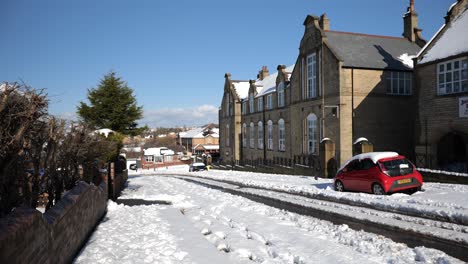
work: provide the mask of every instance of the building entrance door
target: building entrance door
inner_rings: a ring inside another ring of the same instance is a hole
[[[466,173],[468,168],[467,148],[466,146],[468,137],[467,135],[463,136],[461,133],[450,132],[441,138],[437,146],[437,158],[438,164],[440,169],[448,171],[458,172],[462,172]]]

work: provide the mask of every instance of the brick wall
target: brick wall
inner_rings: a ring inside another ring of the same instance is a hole
[[[65,194],[63,198],[52,208],[44,214],[30,208],[16,208],[12,213],[5,217],[0,219],[0,263],[67,263],[71,262],[78,251],[86,241],[91,232],[106,212],[107,204],[107,183],[103,182],[99,187],[82,182],[80,182],[77,186]]]

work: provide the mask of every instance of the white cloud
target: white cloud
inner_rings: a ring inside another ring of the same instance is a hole
[[[192,126],[198,126],[203,125],[209,123],[218,123],[218,107],[211,105],[201,105],[201,106],[190,108],[172,108],[152,109],[148,109],[144,111],[143,119],[139,120],[140,127],[146,124],[150,127],[169,127]]]

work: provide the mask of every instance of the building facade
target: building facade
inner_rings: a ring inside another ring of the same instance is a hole
[[[256,80],[244,81],[232,80],[230,74],[225,75],[224,93],[219,113],[220,131],[220,150],[222,159],[226,163],[282,164],[286,166],[301,164],[314,168],[320,176],[332,176],[337,167],[351,157],[365,137],[375,150],[394,150],[406,155],[412,155],[413,122],[416,109],[413,88],[413,70],[407,58],[416,55],[425,43],[420,34],[421,30],[417,28],[417,18],[412,0],[404,19],[404,30],[403,37],[378,36],[330,30],[330,22],[325,14],[320,17],[307,16],[304,22],[305,31],[300,44],[299,53],[295,65],[288,67],[279,64],[276,74],[270,75],[265,66],[259,73]]]
[[[449,8],[443,26],[420,52],[416,59],[415,72],[417,83],[418,112],[416,127],[415,149],[417,166],[428,168],[467,173],[468,169],[468,44],[468,0],[459,0]]]

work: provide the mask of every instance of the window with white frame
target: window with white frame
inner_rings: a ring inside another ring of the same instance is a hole
[[[249,133],[250,137],[249,139],[250,143],[250,148],[254,148],[255,136],[255,131],[254,124],[252,121],[250,124],[250,129]]]
[[[280,82],[277,89],[278,101],[278,107],[284,107],[285,105],[285,95],[284,86],[284,82]]]
[[[225,138],[226,146],[228,146],[229,148],[230,144],[230,140],[229,142],[230,134],[229,126],[227,123],[226,127],[226,131]]]
[[[269,150],[273,150],[273,123],[270,119],[267,123],[267,149]]]
[[[258,131],[257,129],[258,133],[258,149],[263,149],[263,125],[262,121],[259,121],[258,124]]]
[[[316,53],[313,53],[307,57],[307,85],[306,98],[312,98],[316,97],[316,79],[317,75],[316,68]]]
[[[257,102],[257,106],[258,112],[259,112],[263,111],[263,96],[259,96],[261,97],[258,97]]]
[[[307,141],[306,139],[307,145],[307,153],[312,154],[318,153],[317,152],[317,118],[315,114],[309,114],[306,121],[307,127],[307,136],[306,134]]]
[[[389,71],[391,72],[387,72],[386,85],[387,94],[394,95],[411,95],[412,93],[412,73],[410,72],[397,72]]]
[[[273,107],[272,94],[268,94],[266,98],[267,98],[266,105],[266,109],[269,110],[273,109]]]
[[[252,92],[249,97],[249,107],[250,113],[254,113],[255,112],[254,101],[254,95]]]
[[[247,114],[247,101],[243,101],[242,104],[242,114]]]
[[[283,119],[281,119],[278,121],[278,125],[279,145],[279,151],[285,151],[285,123]]]
[[[438,93],[439,95],[459,93],[468,91],[468,58],[463,58],[445,62],[437,64],[438,70]]]
[[[246,132],[247,127],[245,123],[244,123],[242,127],[242,145],[244,148],[247,147],[246,133],[247,131]]]
[[[148,162],[154,162],[154,156],[152,155],[145,155],[145,161]]]

